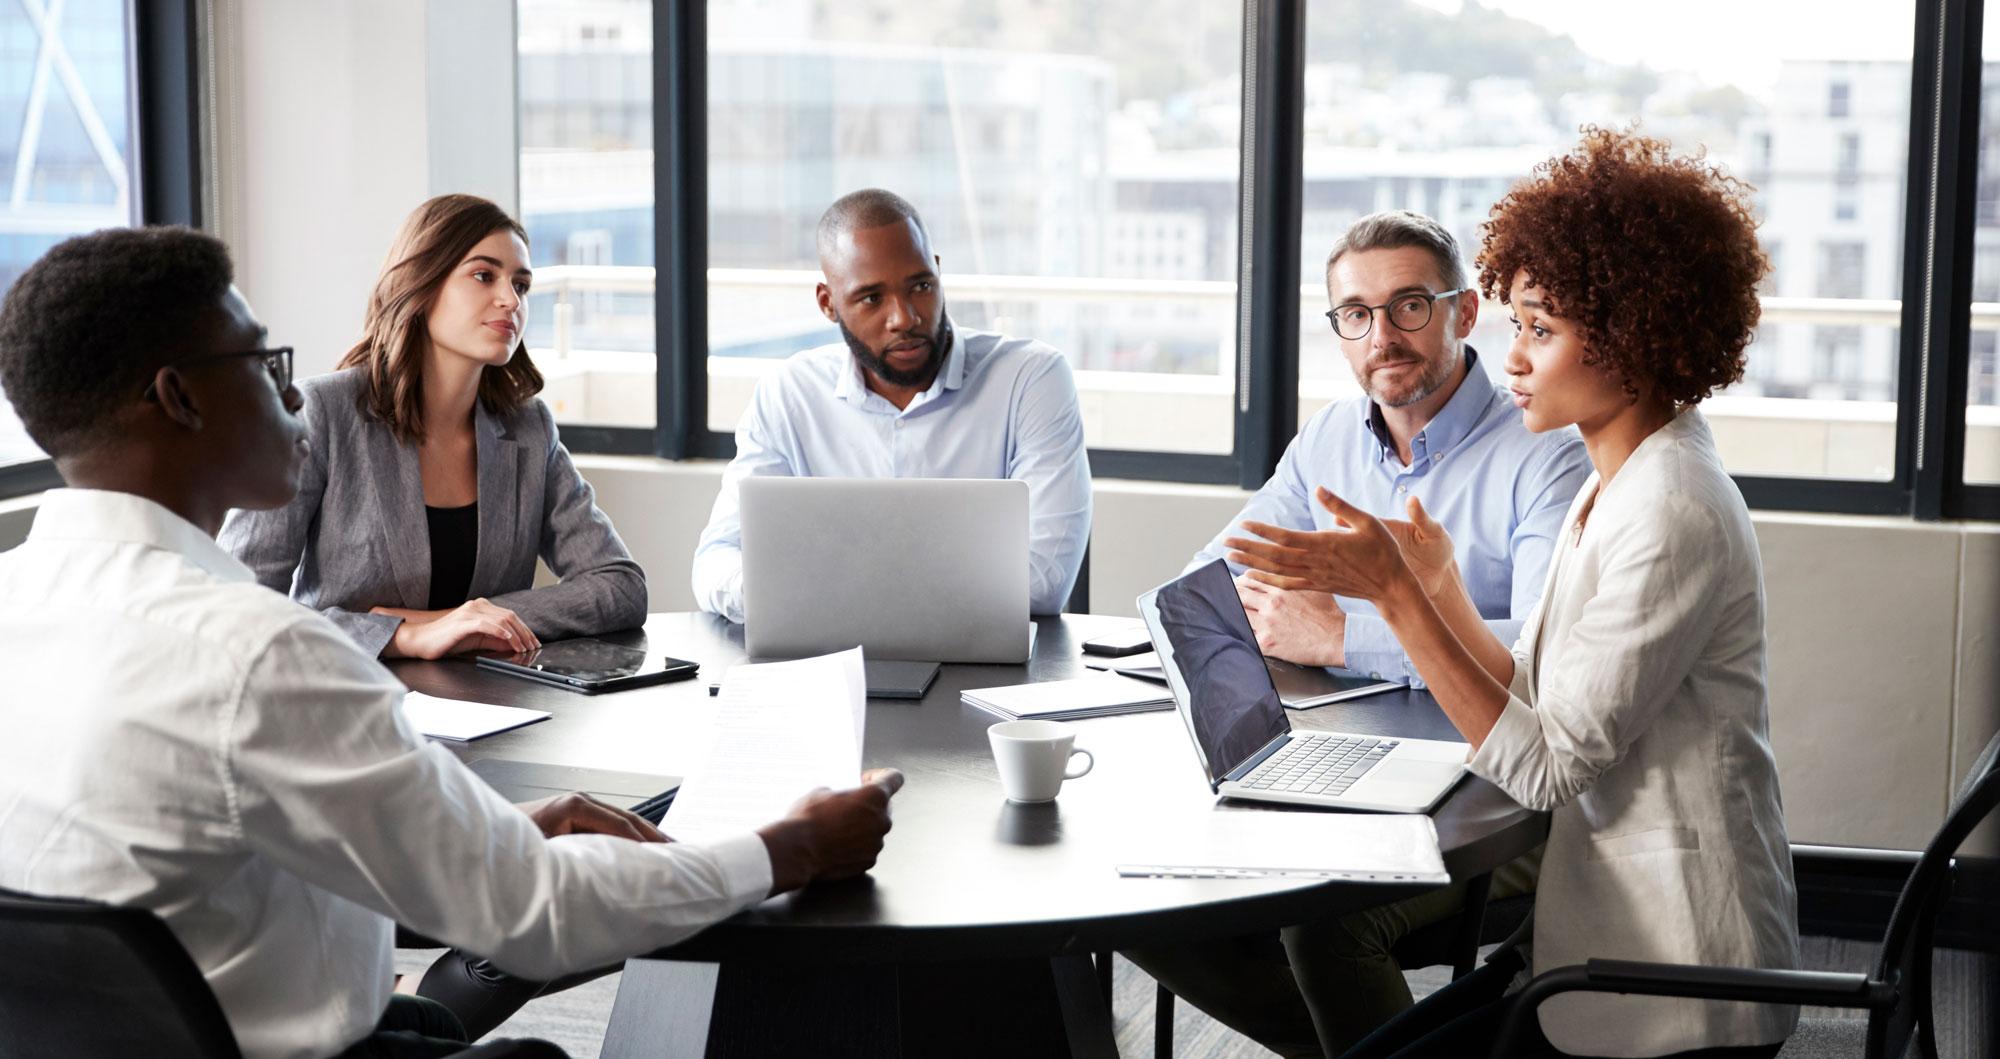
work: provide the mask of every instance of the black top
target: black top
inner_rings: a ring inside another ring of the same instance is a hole
[[[428,609],[435,610],[456,608],[467,601],[477,553],[478,531],[478,507],[476,503],[456,508],[425,507],[431,555],[431,573]]]

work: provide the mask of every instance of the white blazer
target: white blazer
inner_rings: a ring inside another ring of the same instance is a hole
[[[1532,967],[1537,972],[1598,958],[1789,969],[1798,961],[1796,894],[1767,720],[1765,603],[1759,554],[1746,505],[1722,466],[1704,416],[1691,409],[1646,439],[1605,487],[1593,473],[1570,507],[1543,594],[1513,650],[1515,668],[1503,714],[1469,764],[1525,806],[1554,811],[1536,901]],[[1694,1048],[1766,1044],[1786,1038],[1796,1024],[1796,1008],[1603,994],[1567,994],[1541,1007],[1541,1026],[1551,1042],[1564,1052],[1619,1057],[1656,1056]]]

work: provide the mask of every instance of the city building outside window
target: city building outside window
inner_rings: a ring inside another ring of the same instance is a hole
[[[66,4],[0,4],[0,295],[51,246],[74,234],[137,223],[131,155],[132,133],[126,4],[120,0],[71,0]],[[0,466],[44,459],[0,394]]]
[[[1334,0],[1309,5],[1306,51],[1300,418],[1359,390],[1322,317],[1324,260],[1333,238],[1353,219],[1378,209],[1403,207],[1435,216],[1458,237],[1470,268],[1489,207],[1537,164],[1575,144],[1580,125],[1636,126],[1753,183],[1772,275],[1764,282],[1764,321],[1748,353],[1747,378],[1705,405],[1730,470],[1739,474],[1885,480],[1894,477],[1899,326],[1914,7],[1909,2],[1860,7],[1838,17],[1804,0],[1756,5],[1697,0],[1668,11],[1508,0],[1485,4],[1365,4]],[[1497,374],[1511,337],[1504,306],[1486,305],[1471,340],[1488,371]]]

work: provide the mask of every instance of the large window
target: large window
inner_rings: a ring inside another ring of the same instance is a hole
[[[122,0],[78,0],[49,4],[31,1],[0,4],[0,296],[47,248],[72,235],[137,221],[132,157],[133,115],[129,112],[131,51],[126,5]],[[21,464],[44,458],[0,395],[0,466]]]
[[[523,0],[519,9],[518,87],[521,209],[537,272],[526,339],[547,379],[546,398],[564,424],[651,428],[655,425],[654,202],[652,11],[649,0]]]
[[[1383,208],[1407,208],[1435,216],[1460,240],[1469,271],[1490,206],[1539,162],[1574,145],[1583,124],[1638,128],[1708,158],[1756,186],[1764,245],[1775,266],[1745,381],[1705,405],[1730,469],[1741,474],[1888,480],[1895,474],[1899,332],[1914,6],[1905,0],[1830,14],[1822,4],[1697,1],[1664,9],[1509,0],[1485,4],[1343,3],[1309,4],[1304,148],[1300,415],[1359,390],[1324,320],[1323,261],[1332,242],[1356,217]],[[1496,379],[1511,336],[1503,306],[1487,305],[1471,341]]]
[[[1988,10],[1983,35],[1983,61],[1982,94],[1978,123],[1973,257],[1963,477],[1966,483],[2000,485],[2000,10]]]
[[[1334,238],[1363,213],[1399,206],[1436,216],[1458,235],[1471,265],[1492,203],[1591,124],[1640,127],[1752,184],[1771,271],[1745,380],[1705,404],[1727,462],[1754,506],[1944,517],[2000,510],[2000,244],[2000,119],[1959,103],[1979,75],[1979,0],[1743,4],[1695,0],[1666,11],[1555,0],[1321,0],[1286,4],[1093,0],[1064,4],[948,0],[914,8],[823,0],[519,0],[522,204],[540,266],[531,344],[551,375],[550,397],[575,440],[617,451],[724,456],[750,391],[783,356],[839,337],[814,305],[814,219],[840,193],[875,184],[912,198],[929,221],[956,322],[1047,340],[1075,367],[1095,466],[1104,474],[1254,484],[1267,473],[1293,422],[1358,388],[1324,321],[1323,260]],[[1505,311],[1489,304],[1472,342],[1497,374],[1510,339]]]
[[[947,0],[914,10],[822,0],[712,0],[707,7],[708,430],[733,431],[756,381],[785,356],[839,338],[815,306],[814,224],[825,207],[844,192],[876,185],[904,194],[923,212],[942,264],[948,309],[957,325],[1037,338],[1064,352],[1076,371],[1092,447],[1230,453],[1236,322],[1235,274],[1241,35],[1240,8],[1194,0],[1036,5]],[[537,251],[541,297],[530,334],[574,423],[652,424],[654,147],[651,142],[652,5],[645,0],[588,3],[522,0],[520,34],[522,209]]]
[[[1063,4],[996,4],[983,0],[949,0],[911,7],[815,0],[784,5],[757,0],[709,0],[708,13],[710,428],[733,429],[755,380],[781,356],[840,338],[815,305],[814,224],[829,202],[850,190],[877,185],[903,194],[923,213],[942,266],[948,311],[958,325],[1040,339],[1063,351],[1076,371],[1090,445],[1097,448],[1231,452],[1235,357],[1235,267],[1242,9],[1205,0],[1092,0]]]

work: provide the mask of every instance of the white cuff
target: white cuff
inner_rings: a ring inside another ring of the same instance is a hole
[[[757,904],[769,896],[773,882],[772,866],[768,850],[762,838],[753,831],[703,845],[714,857],[728,887],[730,898],[742,908]]]

